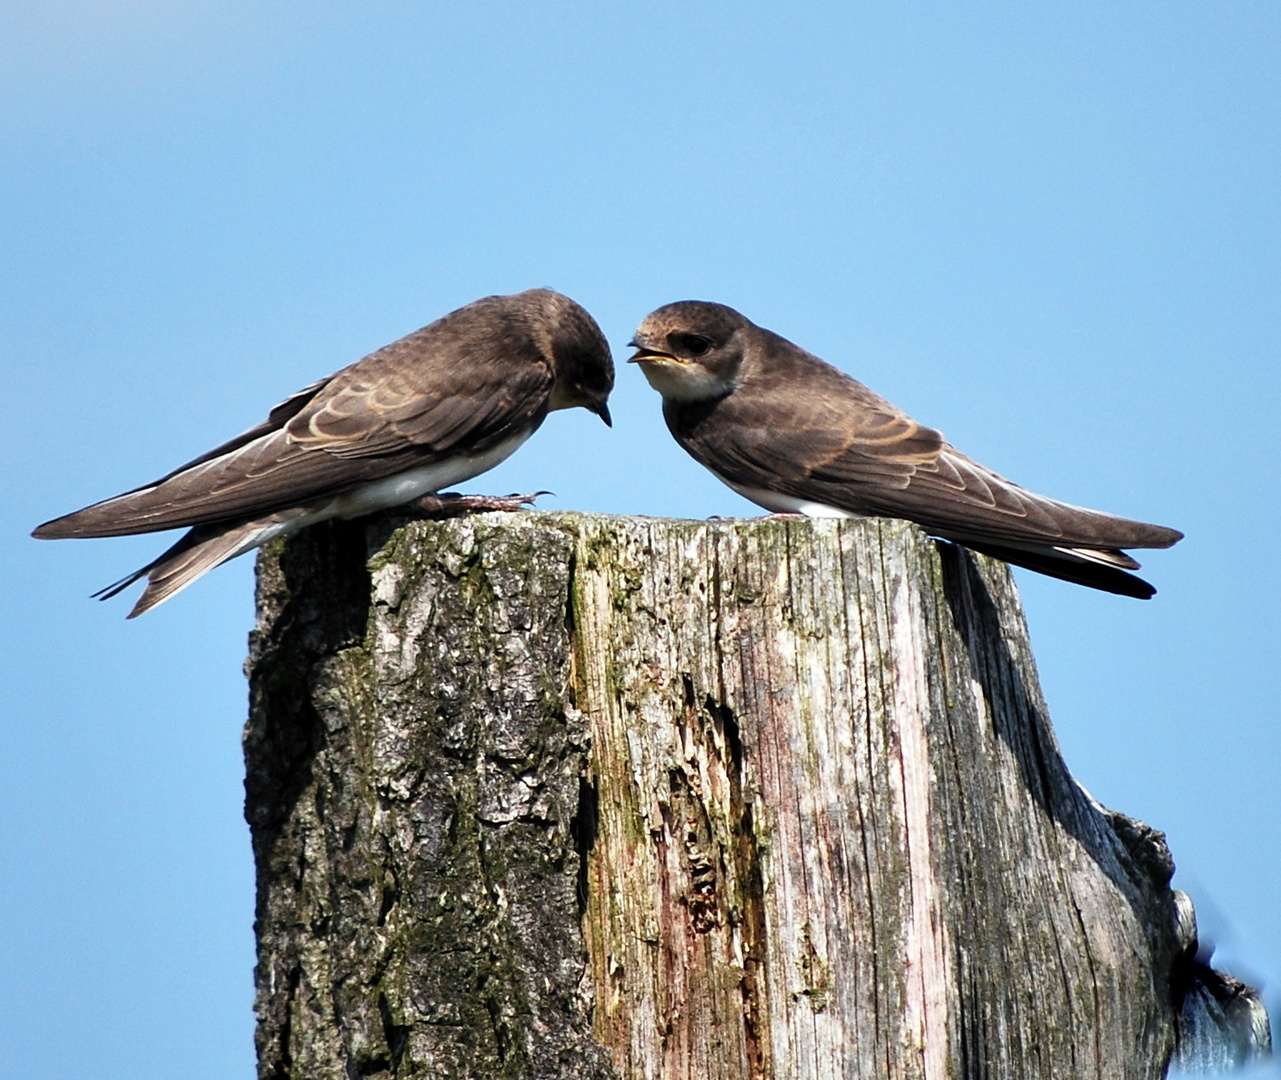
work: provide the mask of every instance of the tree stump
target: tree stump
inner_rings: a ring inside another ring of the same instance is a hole
[[[258,872],[258,1044],[261,1078],[624,1078],[628,1080],[832,1080],[878,1077],[1142,1078],[1163,1076],[1195,961],[1189,909],[1168,887],[1173,865],[1161,834],[1097,804],[1069,775],[1052,734],[1009,569],[892,521],[687,521],[537,513],[492,514],[437,523],[392,516],[318,526],[263,550],[258,567],[258,626],[250,639],[251,717],[245,734],[247,806]]]

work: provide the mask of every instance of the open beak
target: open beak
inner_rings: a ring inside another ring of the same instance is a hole
[[[635,336],[627,345],[636,349],[636,354],[629,358],[627,362],[641,364],[649,362],[676,361],[677,358],[658,349],[649,347]]]
[[[643,364],[648,362],[669,361],[677,361],[678,359],[670,354],[661,352],[644,347],[645,346],[635,345],[638,350],[635,355],[628,359],[627,363],[636,363]]]

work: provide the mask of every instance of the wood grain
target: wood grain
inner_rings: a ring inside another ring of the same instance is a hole
[[[1159,836],[1126,821],[1132,852],[1106,813],[1070,777],[1049,729],[1015,592],[1004,565],[929,542],[910,526],[890,521],[693,523],[595,521],[587,524],[575,589],[578,702],[590,718],[599,827],[589,866],[588,941],[597,996],[594,1028],[627,1078],[951,1076],[1158,1076],[1173,1044],[1168,976],[1174,950],[1169,857]]]

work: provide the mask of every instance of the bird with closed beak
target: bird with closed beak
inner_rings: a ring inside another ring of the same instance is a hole
[[[1144,599],[1156,593],[1151,585],[1129,572],[1140,566],[1123,548],[1167,548],[1183,537],[1181,532],[1055,501],[1018,486],[958,451],[936,430],[923,426],[852,377],[723,304],[686,300],[664,306],[645,317],[630,344],[638,350],[631,359],[663,398],[663,416],[678,444],[728,486],[769,511],[829,517],[881,516],[911,520],[933,535],[1025,568],[1097,589]]]
[[[191,530],[153,562],[97,594],[105,600],[145,575],[149,581],[129,617],[136,617],[170,597],[214,567],[283,534],[329,518],[350,518],[426,498],[439,509],[434,493],[477,476],[502,462],[535,432],[550,411],[582,406],[611,425],[607,401],[615,377],[608,343],[592,316],[573,300],[546,288],[480,299],[306,387],[272,409],[265,421],[149,484],[38,526],[33,535],[41,539],[118,536],[187,527]],[[531,497],[460,496],[454,502],[463,509],[513,508]]]

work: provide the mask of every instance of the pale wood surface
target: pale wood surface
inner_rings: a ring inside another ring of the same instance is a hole
[[[1004,565],[936,546],[898,522],[619,523],[591,521],[575,584],[580,706],[591,718],[599,826],[590,868],[588,938],[596,997],[595,1030],[623,1062],[625,1077],[1145,1076],[1158,1075],[1172,1038],[1166,973],[1173,953],[1168,856],[1160,839],[1125,821],[1129,850],[1107,815],[1068,776],[1048,725],[1015,593]]]
[[[1100,807],[1070,778],[1052,735],[1009,570],[891,521],[686,521],[533,513],[426,522],[391,518],[314,528],[260,557],[259,626],[252,643],[247,807],[259,870],[258,1032],[261,1076],[746,1078],[945,1077],[1160,1077],[1175,1040],[1171,974],[1181,954],[1169,854],[1159,833]]]

